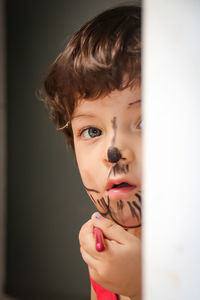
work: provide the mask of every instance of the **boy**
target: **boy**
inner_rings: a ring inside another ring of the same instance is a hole
[[[141,137],[142,133],[141,100],[141,15],[140,8],[132,6],[122,6],[104,12],[84,25],[71,39],[65,49],[52,65],[45,82],[46,102],[50,110],[51,116],[56,125],[58,130],[62,130],[66,136],[69,144],[73,147],[83,183],[91,199],[101,214],[95,213],[89,221],[82,227],[79,235],[81,254],[88,265],[92,284],[91,293],[91,299],[121,299],[128,299],[141,300],[141,244],[140,240],[141,230]],[[100,227],[104,235],[104,251],[98,253],[95,248],[94,227]]]

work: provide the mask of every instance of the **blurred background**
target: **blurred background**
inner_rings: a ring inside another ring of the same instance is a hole
[[[83,189],[73,153],[67,146],[62,133],[58,133],[49,119],[43,104],[37,97],[37,91],[41,88],[43,80],[50,64],[62,50],[70,37],[82,24],[103,10],[128,1],[106,0],[17,0],[0,0],[0,60],[1,64],[0,83],[0,111],[1,115],[0,136],[0,221],[0,279],[2,300],[4,294],[18,299],[37,300],[89,299],[89,281],[87,267],[81,258],[79,250],[78,235],[81,225],[88,220],[95,209]]]

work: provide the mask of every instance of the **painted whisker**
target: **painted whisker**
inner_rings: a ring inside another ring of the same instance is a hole
[[[94,189],[86,188],[88,187],[84,186],[87,191],[90,192],[100,193],[100,192]]]
[[[96,205],[96,201],[90,193],[89,195],[94,204]]]
[[[121,210],[122,210],[124,205],[122,200],[119,200],[117,203],[117,208]]]
[[[141,204],[141,194],[140,196],[137,192],[135,195],[138,199]]]
[[[132,201],[132,204],[139,210],[140,216],[141,218],[141,207],[136,203],[138,202]]]
[[[127,202],[128,204],[133,217],[136,217],[139,221],[139,217],[138,214],[137,214],[134,206],[128,201]]]

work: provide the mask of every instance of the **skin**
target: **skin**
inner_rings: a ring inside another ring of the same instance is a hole
[[[112,221],[105,218],[96,219],[97,213],[95,213],[89,221],[82,226],[79,236],[81,246],[80,250],[83,258],[89,267],[90,276],[98,283],[107,289],[121,296],[118,299],[124,299],[141,300],[141,243],[140,239],[126,231],[120,226],[116,224]],[[105,236],[104,243],[105,249],[102,253],[95,250],[95,240],[93,236],[93,227],[100,227]],[[91,300],[96,299],[93,292]]]
[[[120,295],[120,299],[132,299],[139,300],[141,292],[141,244],[140,240],[141,232],[141,189],[142,167],[142,156],[141,141],[142,137],[141,116],[141,90],[139,86],[132,89],[126,89],[122,91],[114,91],[105,97],[100,98],[96,100],[87,100],[81,99],[74,112],[72,119],[72,128],[74,136],[75,153],[83,183],[91,199],[97,208],[105,218],[96,219],[95,215],[87,223],[83,225],[79,236],[82,256],[88,265],[92,278],[103,286]],[[93,230],[94,226],[101,228],[104,234],[105,242],[105,250],[99,254],[95,249],[95,242],[93,234]],[[122,191],[122,189],[114,189],[107,186],[111,183],[116,184],[120,182],[130,183],[131,187]],[[112,272],[112,283],[109,279]],[[131,268],[126,268],[128,264]],[[95,299],[94,295],[91,299]]]

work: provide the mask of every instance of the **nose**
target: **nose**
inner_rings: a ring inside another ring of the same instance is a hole
[[[111,134],[107,135],[103,145],[105,147],[103,153],[103,159],[107,166],[109,167],[120,162],[125,164],[129,164],[136,160],[136,153],[137,151],[135,147],[137,143],[135,145],[135,139],[130,132],[129,127],[118,124],[119,125],[114,128],[114,135],[112,130]]]
[[[135,159],[135,153],[133,149],[127,145],[126,146],[118,145],[113,146],[111,145],[108,149],[106,155],[106,160],[109,165],[112,164],[118,163],[120,161],[124,161],[124,163],[128,164],[134,161]]]
[[[122,157],[122,156],[118,148],[116,147],[110,146],[112,147],[109,147],[107,152],[108,160],[109,162],[113,163],[117,163]]]

